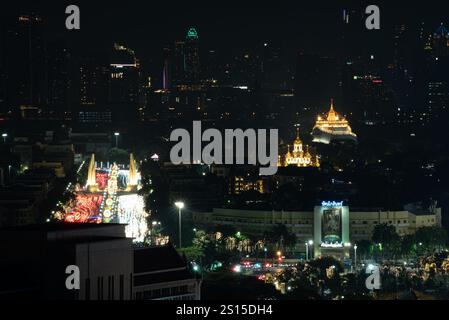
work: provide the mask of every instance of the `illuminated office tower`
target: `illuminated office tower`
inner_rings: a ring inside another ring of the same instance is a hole
[[[187,33],[184,50],[185,70],[185,79],[187,83],[198,83],[200,76],[199,48],[199,39],[198,34],[195,28],[190,28]]]

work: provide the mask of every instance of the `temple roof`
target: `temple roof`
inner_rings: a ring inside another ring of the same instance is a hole
[[[331,101],[330,109],[326,115],[325,117],[327,121],[340,121],[345,120],[343,116],[342,118],[334,109],[334,105],[333,100],[332,98]]]
[[[297,134],[295,139],[293,143],[295,145],[302,145],[302,141],[300,138],[299,126],[297,129]]]

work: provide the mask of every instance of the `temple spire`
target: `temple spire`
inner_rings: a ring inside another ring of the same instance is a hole
[[[331,98],[330,111],[330,112],[334,112],[334,100],[335,99]]]

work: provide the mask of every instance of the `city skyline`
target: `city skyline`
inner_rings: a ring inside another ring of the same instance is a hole
[[[425,7],[405,2],[346,1],[327,3],[202,3],[81,1],[77,3],[23,0],[12,4],[0,15],[0,299],[89,300],[169,300],[184,304],[181,313],[188,313],[188,300],[223,301],[229,299],[263,301],[271,308],[271,301],[296,300],[388,300],[449,299],[449,146],[446,131],[449,121],[449,4],[428,2]]]

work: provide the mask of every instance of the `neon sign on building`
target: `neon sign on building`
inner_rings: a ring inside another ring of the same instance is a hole
[[[322,204],[322,207],[332,208],[341,207],[343,206],[343,201],[322,201],[321,206]]]

